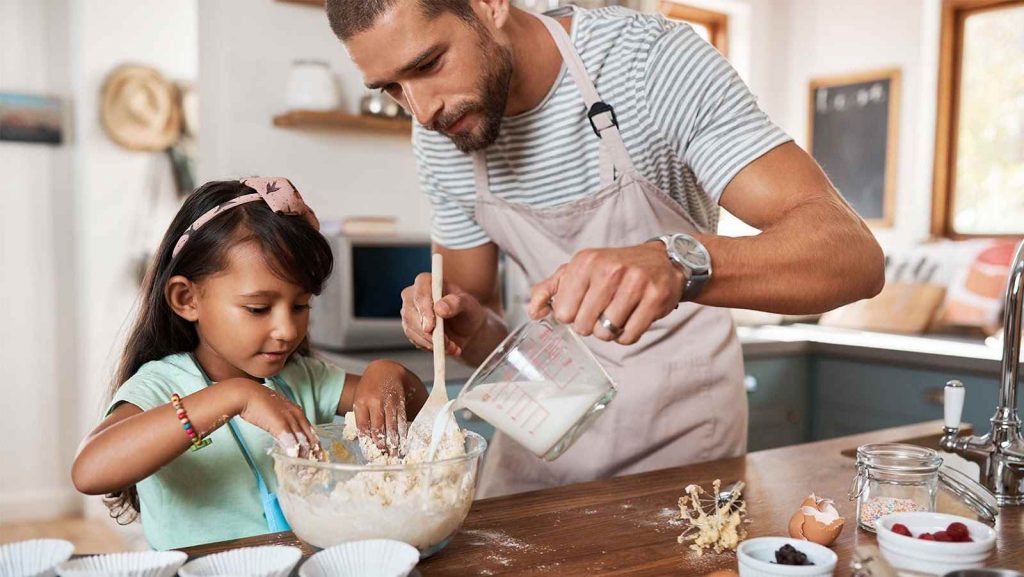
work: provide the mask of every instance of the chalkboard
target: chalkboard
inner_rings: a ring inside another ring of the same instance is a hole
[[[859,215],[871,224],[879,227],[892,226],[894,201],[899,94],[899,70],[876,72],[812,80],[810,88],[809,125],[809,149],[838,190]]]

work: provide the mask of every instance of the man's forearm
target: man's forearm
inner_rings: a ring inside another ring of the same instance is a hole
[[[878,244],[863,222],[839,198],[819,197],[793,207],[780,219],[757,236],[737,238],[709,235],[699,237],[712,255],[713,278],[697,301],[702,304],[724,307],[752,309],[785,314],[816,314],[877,294],[884,285],[884,257]]]

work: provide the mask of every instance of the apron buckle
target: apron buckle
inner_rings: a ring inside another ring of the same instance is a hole
[[[592,128],[597,136],[601,138],[601,131],[613,126],[618,128],[618,121],[613,107],[605,102],[601,101],[596,101],[590,108],[587,115]],[[595,124],[595,117],[606,113],[610,113],[610,123],[600,128]]]

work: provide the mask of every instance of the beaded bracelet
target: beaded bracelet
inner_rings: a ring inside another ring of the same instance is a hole
[[[196,451],[208,445],[213,441],[209,438],[205,438],[198,434],[191,423],[184,408],[181,403],[181,397],[176,393],[171,395],[171,402],[176,411],[177,416],[190,440],[192,445],[190,450]]]

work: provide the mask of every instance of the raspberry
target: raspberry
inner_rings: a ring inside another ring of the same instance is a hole
[[[954,541],[961,542],[967,542],[971,540],[968,528],[963,523],[953,522],[948,527],[946,531]]]
[[[909,529],[904,525],[900,523],[897,523],[892,526],[892,532],[901,535],[909,537],[913,537],[913,536]]]
[[[952,542],[954,539],[945,531],[939,531],[933,534],[933,536],[935,541],[946,542]]]
[[[936,540],[934,536],[932,534],[928,533],[923,533],[917,538],[919,539],[924,540],[935,541]]]

